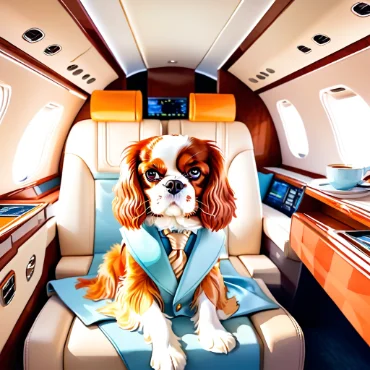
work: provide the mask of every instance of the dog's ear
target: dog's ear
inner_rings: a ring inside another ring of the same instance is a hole
[[[236,209],[234,193],[229,184],[224,166],[224,159],[219,148],[211,142],[207,142],[209,156],[208,161],[210,169],[209,178],[208,182],[202,196],[202,204],[200,206],[204,212],[200,211],[200,217],[204,227],[213,231],[217,231],[224,228],[229,225],[233,217],[236,217],[235,211]]]
[[[141,141],[126,148],[122,154],[122,158],[120,174],[120,178],[114,188],[115,197],[112,204],[113,213],[122,226],[128,229],[139,229],[146,217],[145,197],[141,187],[138,172],[138,167],[140,159],[140,152],[145,144]]]

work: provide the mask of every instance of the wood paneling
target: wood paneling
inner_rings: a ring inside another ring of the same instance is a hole
[[[58,174],[54,174],[38,180],[29,184],[22,188],[17,189],[11,192],[0,195],[0,202],[3,200],[39,200],[49,194],[53,193],[59,189],[60,185],[46,191],[38,195],[35,189],[35,187],[51,180],[61,176]]]
[[[125,77],[125,74],[123,70],[117,62],[111,51],[109,47],[93,22],[79,0],[59,0],[60,4],[64,7],[91,43],[98,51],[111,67],[113,68],[120,78]]]
[[[330,55],[307,66],[266,86],[262,88],[255,91],[255,93],[260,94],[290,81],[297,78],[309,73],[315,70],[323,67],[339,60],[353,54],[370,46],[370,35]]]
[[[39,212],[43,212],[46,207],[47,207],[47,203],[41,203],[37,204],[35,201],[36,207],[31,210],[25,213],[24,215],[16,217],[4,217],[10,221],[0,227],[0,243],[5,241],[12,233],[23,225],[32,218],[36,216]],[[7,204],[18,204],[21,202],[15,201],[7,202]],[[0,204],[2,203],[0,200]]]
[[[55,238],[49,245],[46,250],[43,269],[41,277],[30,299],[25,307],[10,336],[0,354],[0,368],[5,370],[8,369],[23,369],[23,352],[24,342],[38,314],[48,299],[45,287],[48,281],[55,279],[55,269],[57,264],[60,259],[60,253],[57,238]]]
[[[324,176],[319,174],[308,171],[298,168],[282,164],[281,168],[306,176],[310,177],[314,179],[321,178],[325,177]]]
[[[364,253],[333,231],[332,227],[316,219],[314,214],[310,215],[295,213],[292,218],[291,235],[290,240],[291,246],[311,273],[365,341],[370,346],[370,268],[369,259]]]
[[[341,212],[350,218],[360,223],[370,227],[370,212],[365,209],[343,201],[342,199],[336,198],[332,196],[309,186],[307,186],[305,190],[305,194]]]
[[[234,94],[236,101],[236,120],[245,123],[250,131],[252,137],[257,167],[260,168],[267,166],[279,167],[282,161],[281,156],[280,147],[275,127],[269,112],[262,99],[237,78],[227,71],[219,70],[218,77],[218,92]]]
[[[148,97],[189,97],[190,93],[195,92],[195,72],[191,69],[180,67],[163,67],[159,68],[153,68],[148,70]]]
[[[80,94],[85,97],[88,97],[87,93],[64,77],[60,75],[56,72],[47,66],[15,46],[4,39],[0,37],[0,53],[10,58],[15,61],[20,63],[30,69],[46,78],[58,84],[64,88],[68,90],[72,90]]]
[[[274,4],[271,7],[266,13],[255,27],[248,35],[241,44],[230,57],[225,63],[222,67],[223,70],[227,70],[244,54],[246,50],[250,48],[253,44],[271,25],[280,15],[294,0],[275,0]]]

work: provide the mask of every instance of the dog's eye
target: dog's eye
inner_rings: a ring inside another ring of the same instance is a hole
[[[187,172],[187,177],[193,180],[195,180],[199,178],[201,174],[201,172],[199,168],[196,167],[191,169]]]
[[[161,177],[159,173],[155,170],[151,169],[152,170],[148,170],[145,174],[147,179],[151,182],[155,181],[160,180]]]

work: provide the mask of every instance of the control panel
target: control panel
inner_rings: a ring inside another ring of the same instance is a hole
[[[302,199],[304,193],[304,189],[298,188],[283,181],[274,179],[272,183],[267,194],[262,202],[275,209],[276,209],[290,217],[297,210]]]

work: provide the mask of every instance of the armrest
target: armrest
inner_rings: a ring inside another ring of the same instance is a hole
[[[263,213],[263,229],[265,233],[284,253],[287,259],[288,258],[296,261],[300,261],[298,257],[294,251],[291,247],[289,242],[290,234],[291,218],[269,206],[262,203]]]

